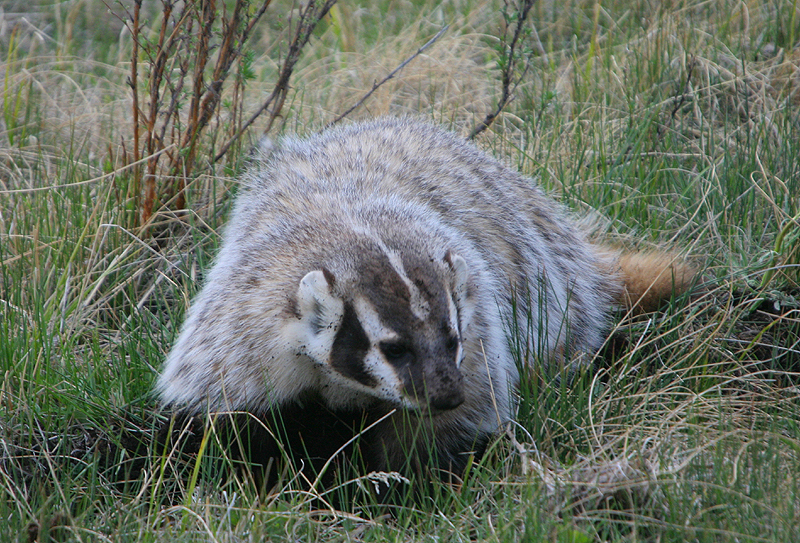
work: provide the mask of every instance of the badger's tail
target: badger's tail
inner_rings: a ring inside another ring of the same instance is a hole
[[[670,298],[688,292],[694,285],[698,269],[676,253],[659,251],[633,252],[616,252],[613,259],[614,265],[614,272],[621,280],[623,288],[620,297],[619,302],[622,307],[635,313],[641,313],[653,311]]]

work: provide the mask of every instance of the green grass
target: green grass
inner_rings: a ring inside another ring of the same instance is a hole
[[[198,175],[191,183],[186,214],[166,216],[149,236],[137,230],[126,160],[132,142],[127,74],[131,45],[116,18],[97,0],[63,4],[12,2],[4,8],[8,31],[0,36],[0,416],[0,541],[116,541],[349,540],[374,541],[794,541],[800,525],[800,141],[800,14],[797,2],[629,1],[537,3],[532,14],[538,40],[527,36],[531,66],[509,106],[478,144],[541,182],[609,242],[640,250],[663,246],[685,250],[703,269],[697,290],[651,315],[619,318],[596,362],[596,371],[560,380],[538,369],[525,374],[517,426],[493,443],[482,461],[471,466],[462,486],[435,485],[429,498],[392,511],[367,506],[346,512],[321,509],[289,474],[275,493],[261,492],[244,471],[220,471],[219,450],[211,433],[202,457],[179,454],[155,438],[161,423],[151,388],[219,240],[244,155]],[[492,108],[501,91],[496,66],[501,5],[464,1],[399,3],[387,0],[374,9],[347,4],[321,25],[298,66],[280,131],[306,134],[322,127],[448,23],[449,31],[351,116],[417,113],[465,133]],[[269,39],[287,25],[275,16],[252,47],[254,73],[244,98],[253,108],[269,89],[282,49]],[[187,440],[196,452],[201,434]]]

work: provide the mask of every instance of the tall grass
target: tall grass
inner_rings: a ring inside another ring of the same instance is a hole
[[[800,523],[800,300],[800,15],[796,1],[538,2],[533,6],[522,58],[528,67],[510,102],[476,142],[547,187],[606,240],[634,249],[667,245],[684,251],[704,269],[695,291],[646,316],[620,315],[591,372],[560,379],[537,368],[526,373],[520,394],[519,423],[494,442],[460,485],[436,484],[429,497],[390,511],[367,505],[346,511],[324,508],[325,496],[309,496],[290,470],[277,490],[260,489],[245,469],[227,469],[214,459],[227,454],[203,428],[173,428],[190,454],[182,454],[163,435],[151,388],[188,305],[213,257],[248,146],[189,179],[184,215],[157,215],[150,234],[136,229],[131,193],[130,35],[116,16],[118,6],[87,0],[69,3],[6,3],[0,30],[0,316],[0,539],[11,541],[299,540],[678,541],[793,541]],[[387,114],[420,114],[466,134],[496,106],[503,92],[499,72],[504,24],[503,3],[423,0],[409,4],[386,1],[369,7],[340,3],[318,27],[297,65],[277,131],[306,134],[327,124],[448,24],[450,30],[371,96],[350,118]],[[251,112],[271,89],[285,53],[279,36],[289,27],[293,4],[275,2],[285,15],[265,22],[247,53],[252,71],[235,106]],[[250,145],[267,126],[264,119],[244,135]],[[151,12],[145,30],[159,28],[158,12]],[[199,152],[211,152],[213,142],[203,140]],[[352,488],[382,483],[363,478]]]

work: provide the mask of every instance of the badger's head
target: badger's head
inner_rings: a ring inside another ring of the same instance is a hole
[[[311,271],[301,279],[297,293],[297,309],[303,334],[301,351],[316,363],[323,373],[329,389],[324,393],[330,402],[346,404],[351,393],[366,394],[404,408],[434,413],[454,409],[463,403],[465,394],[461,365],[464,355],[464,339],[474,307],[467,265],[463,258],[449,251],[440,258],[401,258],[395,254],[369,262],[357,271],[357,281],[342,281],[326,268]]]

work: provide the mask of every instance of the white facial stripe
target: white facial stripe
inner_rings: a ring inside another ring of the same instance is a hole
[[[371,303],[363,297],[357,297],[352,304],[360,323],[367,336],[372,344],[382,341],[390,341],[399,338],[398,334],[386,327],[382,322],[377,312]]]
[[[381,342],[395,340],[399,338],[397,334],[383,325],[375,308],[365,299],[360,297],[354,300],[353,306],[359,321],[370,342],[370,349],[363,361],[365,369],[380,382],[376,388],[380,396],[393,401],[402,403],[408,407],[413,407],[403,395],[403,384],[392,365],[387,362],[379,348]]]
[[[386,256],[389,263],[408,289],[410,294],[410,309],[415,316],[422,321],[427,320],[430,314],[430,307],[426,300],[421,295],[416,286],[411,282],[406,273],[401,259],[398,254],[390,250],[382,244],[380,244],[383,251]]]
[[[446,291],[448,306],[448,313],[450,326],[458,335],[458,340],[459,338],[456,360],[457,365],[460,366],[463,355],[463,346],[461,334],[461,327],[459,326],[458,313],[458,309],[451,293],[449,286],[446,286]]]
[[[368,370],[372,376],[378,380],[378,385],[370,391],[379,397],[399,404],[407,408],[413,408],[418,407],[414,402],[403,394],[403,385],[396,373],[391,365],[387,363],[383,355],[375,344],[367,354],[363,360],[364,365]]]
[[[463,340],[469,326],[476,307],[474,297],[468,295],[468,288],[469,274],[467,265],[463,258],[455,254],[451,254],[451,258],[455,281],[453,301],[455,302],[457,308],[459,327],[458,328]]]

